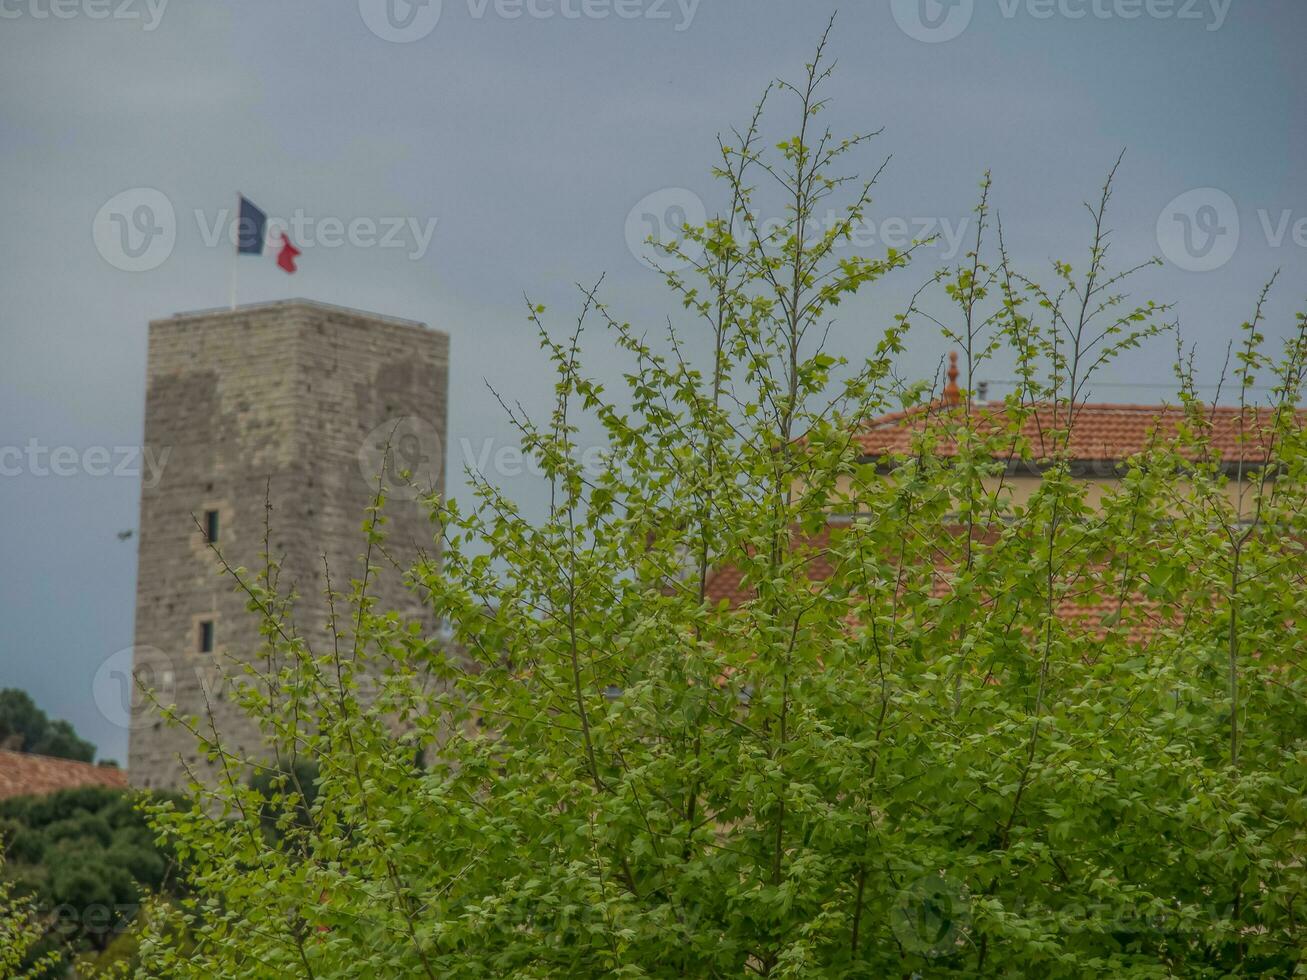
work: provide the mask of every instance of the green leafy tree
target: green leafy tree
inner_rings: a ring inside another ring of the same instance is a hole
[[[57,966],[57,957],[51,953],[41,955],[37,951],[44,934],[44,930],[30,901],[15,896],[13,888],[3,877],[4,867],[0,860],[0,976],[9,977],[40,975],[41,971]]]
[[[71,724],[63,720],[51,721],[45,713],[37,707],[28,694],[16,689],[0,689],[0,744],[20,751],[88,762],[94,760],[95,746],[77,735]]]
[[[29,906],[39,940],[22,959],[30,976],[61,976],[78,955],[88,954],[81,971],[86,974],[93,957],[104,952],[127,929],[148,895],[172,895],[171,856],[157,844],[132,793],[104,787],[84,787],[37,797],[19,797],[0,801],[0,842],[6,863],[0,875]]]
[[[311,649],[269,575],[234,570],[268,642],[240,696],[278,750],[273,761],[235,756],[204,718],[177,718],[201,739],[217,774],[187,806],[159,803],[152,818],[182,859],[192,894],[142,938],[144,973],[165,977],[1146,976],[1291,975],[1302,970],[1305,876],[1302,543],[1307,537],[1300,396],[1306,322],[1273,360],[1252,318],[1234,380],[1244,397],[1269,378],[1275,402],[1244,420],[1247,471],[1231,472],[1181,360],[1180,423],[1096,490],[1073,470],[1071,446],[1089,380],[1115,357],[1165,329],[1166,308],[1128,302],[1106,224],[1112,179],[1091,207],[1091,247],[1080,265],[1056,262],[1048,286],[1014,267],[983,186],[972,248],[960,265],[933,278],[856,363],[824,349],[825,330],[845,298],[908,266],[913,249],[868,259],[843,248],[869,207],[873,185],[836,171],[870,136],[838,137],[822,126],[825,42],[802,80],[770,90],[748,126],[720,144],[721,214],[662,247],[685,320],[658,346],[585,289],[577,325],[559,338],[529,311],[556,372],[556,405],[543,420],[511,413],[552,488],[547,517],[529,521],[500,488],[478,481],[475,506],[428,500],[444,554],[411,569],[411,581],[455,636],[454,647],[375,605],[368,588],[384,552],[384,485],[368,517],[365,562],[348,594],[331,594],[333,643]],[[919,326],[936,328],[963,350],[970,373],[998,356],[1015,362],[1019,386],[998,408],[898,380],[893,361]],[[595,321],[632,363],[615,395],[582,371],[583,327]],[[857,438],[864,420],[894,409],[914,435],[910,454],[867,461]],[[601,473],[582,466],[581,417],[603,428],[607,449]],[[796,106],[792,136],[768,136],[776,96]],[[743,601],[711,601],[709,580],[732,568]],[[1012,493],[1010,474],[1034,466],[1042,477],[1029,497]],[[305,759],[317,766],[313,800],[294,773]]]

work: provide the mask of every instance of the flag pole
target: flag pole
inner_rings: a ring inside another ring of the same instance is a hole
[[[240,228],[240,204],[242,196],[238,191],[238,197],[235,221],[236,240],[233,244],[233,251],[229,294],[230,310],[235,311],[237,303],[237,293],[239,258]]]

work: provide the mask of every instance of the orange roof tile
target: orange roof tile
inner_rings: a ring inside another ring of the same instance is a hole
[[[1058,619],[1103,637],[1110,630],[1121,610],[1119,600],[1108,596],[1075,594],[1059,600],[1056,611]],[[738,565],[727,563],[711,569],[706,581],[705,600],[713,606],[725,601],[730,609],[756,598],[756,591],[744,584],[744,571]],[[1156,603],[1134,594],[1126,604],[1131,614],[1124,626],[1126,639],[1134,643],[1145,642],[1154,630],[1164,625],[1164,618]],[[815,535],[804,537],[796,532],[795,543],[809,552],[806,562],[807,578],[814,583],[820,583],[828,579],[834,571],[825,551],[831,532],[839,525],[828,525]],[[930,586],[932,598],[947,599],[953,587],[953,570],[941,561],[936,565]],[[995,536],[993,531],[977,531],[980,539],[992,542]],[[958,535],[966,533],[961,526],[951,526],[945,529]]]
[[[54,757],[0,750],[0,799],[29,795],[43,795],[60,790],[93,785],[125,789],[127,785],[127,773],[121,769]]]
[[[1146,450],[1155,441],[1163,445],[1178,441],[1181,424],[1187,422],[1183,409],[1175,406],[1088,403],[1077,405],[1069,439],[1070,457],[1078,461],[1119,461]],[[1213,449],[1224,463],[1264,461],[1273,412],[1271,408],[1251,408],[1244,410],[1229,406],[1208,406],[1199,423],[1189,422],[1192,430],[1205,430]],[[868,457],[911,455],[914,439],[921,434],[930,419],[938,419],[945,412],[961,414],[958,409],[936,403],[867,420],[857,437],[861,450]],[[1067,428],[1067,405],[1040,404],[1022,421],[1021,432],[1037,458],[1053,454],[1052,431]],[[1002,405],[975,404],[972,409],[977,429],[985,435],[1001,433],[1009,427],[1008,409]],[[956,443],[944,436],[933,451],[943,456],[956,453]],[[1298,425],[1307,424],[1307,411],[1296,412]]]

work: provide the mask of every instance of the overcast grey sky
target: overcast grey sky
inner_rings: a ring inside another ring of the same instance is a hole
[[[99,475],[104,446],[114,469],[141,439],[147,320],[228,302],[230,244],[214,237],[239,189],[275,216],[300,220],[300,272],[289,278],[268,259],[242,261],[241,302],[300,296],[421,320],[452,335],[450,485],[457,492],[464,461],[513,442],[483,379],[538,406],[551,384],[522,310],[524,291],[563,317],[575,307],[573,284],[606,273],[607,299],[617,314],[653,328],[679,308],[627,246],[628,216],[695,200],[717,204],[710,175],[716,133],[744,121],[769,78],[797,75],[836,3],[817,0],[439,0],[412,7],[403,0],[0,0],[0,283],[0,466],[0,685],[27,689],[51,715],[68,718],[108,756],[126,760],[126,732],[98,709],[92,688],[97,666],[131,644],[136,545],[115,535],[137,524],[138,476]],[[1128,148],[1111,214],[1120,264],[1163,254],[1168,263],[1137,281],[1136,296],[1172,301],[1211,381],[1230,333],[1247,314],[1263,280],[1283,268],[1267,333],[1282,336],[1307,300],[1306,3],[1287,0],[860,0],[842,3],[830,50],[840,65],[829,89],[835,128],[885,132],[859,162],[868,171],[891,152],[867,233],[890,237],[930,226],[945,237],[908,272],[845,309],[831,346],[862,355],[913,287],[949,257],[948,235],[965,228],[983,170],[994,171],[994,201],[1018,262],[1042,274],[1050,257],[1082,259],[1088,230],[1081,202],[1095,194],[1118,151]],[[1161,343],[1117,365],[1108,380],[1119,384],[1168,382],[1171,350]],[[931,375],[946,346],[923,332],[905,359],[904,372]],[[31,447],[74,447],[73,476],[31,462]],[[1141,387],[1098,389],[1099,400],[1154,401],[1165,392]],[[590,361],[598,374],[617,370],[601,350]]]

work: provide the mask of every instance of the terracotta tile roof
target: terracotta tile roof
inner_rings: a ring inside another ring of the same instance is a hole
[[[714,605],[725,599],[732,608],[754,597],[754,591],[744,585],[744,569],[734,564],[724,564],[710,569],[705,584],[705,599]],[[832,531],[836,531],[838,525],[828,524],[815,534],[805,535],[795,530],[792,536],[792,543],[807,552],[807,569],[809,581],[820,582],[827,580],[834,572],[826,553]]]
[[[1069,444],[1072,461],[1119,462],[1145,450],[1155,441],[1164,444],[1177,442],[1184,424],[1191,432],[1204,431],[1222,463],[1258,463],[1265,460],[1272,409],[1207,406],[1200,420],[1190,421],[1177,406],[1090,403],[1077,406]],[[949,370],[949,386],[941,401],[868,420],[857,435],[862,453],[870,458],[911,456],[914,442],[932,419],[939,420],[945,413],[960,413],[955,358]],[[1066,406],[1038,405],[1022,423],[1021,432],[1037,458],[1050,455],[1052,430],[1066,427]],[[1115,600],[1082,598],[1064,600],[1057,609],[1060,618],[1092,630],[1107,632],[1119,605]],[[715,604],[725,600],[732,608],[754,597],[753,590],[744,586],[744,570],[731,563],[714,568],[708,577],[706,600]],[[1163,624],[1157,607],[1136,597],[1129,602],[1135,623],[1124,627],[1131,641],[1141,641]],[[1008,409],[1003,405],[976,404],[972,407],[977,429],[990,435],[1009,429]],[[813,550],[808,572],[812,582],[822,582],[833,570],[822,554],[829,528],[802,544]],[[931,586],[935,598],[945,598],[952,588],[948,569],[939,568]],[[957,445],[943,433],[930,451],[945,456],[956,454]],[[1296,411],[1297,425],[1307,425],[1307,411]]]
[[[732,609],[754,596],[754,591],[743,586],[743,570],[734,565],[725,565],[712,570],[707,578],[705,591],[707,601],[714,606],[725,600]]]
[[[1106,595],[1073,594],[1058,602],[1057,615],[1063,621],[1102,636],[1112,629],[1121,610],[1119,599]],[[744,584],[744,571],[735,564],[723,564],[711,571],[706,582],[706,601],[714,606],[725,601],[730,609],[756,597],[755,591]],[[1156,604],[1139,596],[1132,596],[1127,603],[1128,621],[1123,624],[1126,638],[1133,643],[1145,642],[1154,631],[1164,625],[1162,614]],[[826,581],[834,570],[824,551],[830,535],[839,525],[828,525],[825,529],[806,539],[796,534],[796,544],[810,552],[807,562],[808,578],[815,583]],[[931,598],[947,599],[953,590],[953,578],[950,568],[942,564],[937,566],[930,584]],[[992,541],[994,536],[982,532],[979,539]],[[965,533],[961,527],[950,529],[960,534]]]
[[[126,789],[127,785],[127,773],[122,769],[39,755],[0,750],[0,799],[29,795],[43,795],[60,790],[92,785]]]
[[[1176,406],[1090,403],[1077,406],[1069,443],[1073,461],[1119,461],[1146,450],[1155,439],[1162,444],[1175,443],[1186,420],[1184,410]],[[1264,461],[1273,409],[1207,406],[1199,422],[1190,422],[1191,431],[1206,431],[1214,450],[1224,463]],[[921,434],[928,420],[961,410],[945,401],[867,420],[857,438],[863,453],[869,457],[911,455],[914,439]],[[1066,405],[1041,404],[1022,422],[1021,431],[1037,458],[1052,455],[1052,430],[1066,428]],[[1002,433],[1009,428],[1009,412],[1004,405],[973,405],[977,429],[986,434]],[[933,451],[941,455],[954,455],[957,444],[943,436]],[[1307,424],[1307,410],[1297,412],[1298,425]]]

